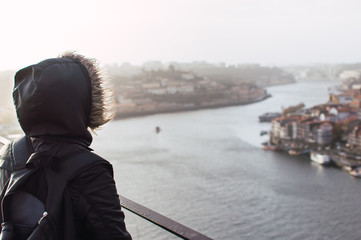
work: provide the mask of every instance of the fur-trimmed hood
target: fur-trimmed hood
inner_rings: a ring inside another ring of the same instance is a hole
[[[13,93],[13,97],[17,115],[20,124],[25,134],[31,137],[59,138],[80,141],[88,147],[93,139],[87,128],[89,125],[91,109],[91,84],[88,72],[81,63],[71,58],[54,58],[45,60],[37,64],[29,66],[18,71],[15,76],[15,84]]]

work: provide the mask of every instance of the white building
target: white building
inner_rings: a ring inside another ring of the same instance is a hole
[[[360,78],[361,74],[361,70],[344,70],[344,71],[340,73],[339,78],[343,80],[351,78],[355,78],[356,79]]]

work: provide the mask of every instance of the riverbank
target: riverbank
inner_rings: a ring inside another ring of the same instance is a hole
[[[117,111],[115,119],[125,119],[129,118],[146,116],[150,115],[166,113],[171,113],[191,111],[196,111],[206,109],[214,109],[226,107],[246,105],[263,101],[273,96],[270,96],[272,95],[267,93],[255,99],[250,99],[242,101],[236,102],[213,103],[205,103],[198,105],[189,105],[191,104],[185,105],[173,105],[170,107],[166,106],[162,108],[161,104],[157,109],[153,110],[129,111],[128,112],[122,111]]]
[[[345,169],[350,173],[357,168],[361,168],[361,137],[360,133],[361,125],[360,105],[356,104],[361,97],[360,90],[351,89],[347,91],[339,93],[329,92],[328,97],[323,104],[313,105],[307,108],[303,109],[304,104],[299,111],[283,112],[282,116],[272,119],[271,127],[268,141],[264,144],[264,149],[271,150],[278,150],[286,152],[291,155],[307,155],[313,152],[320,157],[323,156],[330,159],[335,166]],[[330,91],[331,87],[326,88]]]
[[[163,69],[148,71],[144,70],[140,74],[129,77],[114,75],[113,80],[115,88],[115,93],[117,97],[117,118],[126,118],[136,116],[141,116],[159,113],[190,111],[202,109],[215,108],[230,106],[244,105],[264,100],[270,96],[264,86],[274,85],[278,83],[283,84],[287,84],[295,81],[293,76],[284,72],[279,69],[271,69],[258,66],[252,66],[232,68],[225,68],[211,67],[204,72],[200,70],[198,71],[181,70],[174,66],[170,66],[167,70]]]

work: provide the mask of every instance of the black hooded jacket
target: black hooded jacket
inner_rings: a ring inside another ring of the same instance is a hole
[[[93,138],[87,129],[91,110],[91,85],[88,72],[83,65],[71,58],[56,58],[46,60],[34,65],[24,68],[16,73],[13,97],[19,122],[26,135],[30,137],[34,152],[46,153],[61,159],[81,149],[91,151],[89,147]],[[96,239],[131,239],[124,222],[124,214],[121,209],[120,203],[113,177],[113,168],[107,161],[102,163],[85,169],[68,184],[64,196],[64,214],[65,218],[61,227],[63,238],[67,240]],[[24,190],[33,194],[39,199],[43,201],[46,196],[46,190],[41,184],[44,178],[41,173],[24,185]]]

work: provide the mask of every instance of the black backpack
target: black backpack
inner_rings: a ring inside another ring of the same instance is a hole
[[[61,220],[62,206],[64,206],[64,191],[68,182],[76,176],[87,167],[106,161],[99,156],[85,149],[80,151],[75,152],[60,161],[53,161],[42,162],[43,157],[41,153],[33,153],[29,137],[22,137],[2,147],[0,154],[0,198],[2,201],[1,207],[2,219],[2,229],[0,235],[0,240],[16,240],[20,239],[35,240],[52,240],[64,238],[58,228]],[[20,187],[41,168],[45,171],[47,190],[46,200],[44,203],[29,193],[21,191]],[[57,162],[57,166],[53,163]]]

